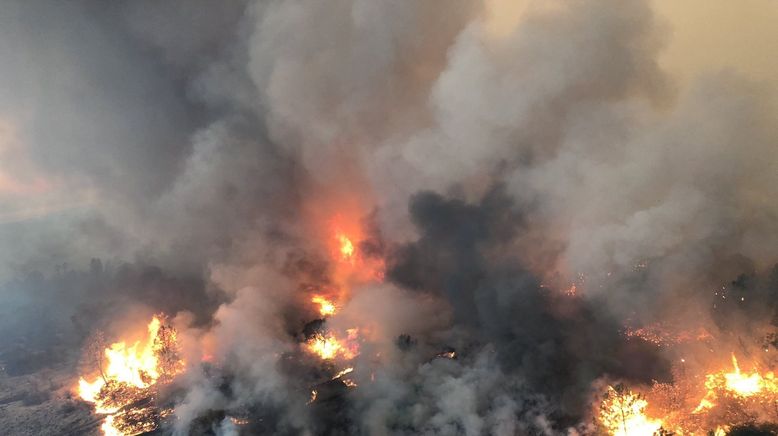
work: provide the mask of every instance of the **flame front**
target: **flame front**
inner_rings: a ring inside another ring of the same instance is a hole
[[[763,391],[767,391],[773,393],[778,393],[778,387],[773,372],[769,372],[764,376],[755,371],[748,375],[742,374],[735,356],[733,352],[732,360],[734,372],[724,374],[725,385],[728,390],[736,395],[743,397],[750,397]]]
[[[733,352],[731,357],[734,370],[730,372],[722,371],[706,375],[705,385],[707,392],[693,413],[698,413],[716,406],[716,402],[719,396],[724,395],[745,399],[759,395],[768,396],[778,396],[778,383],[773,372],[768,372],[763,375],[756,371],[746,374],[741,371],[736,357]]]
[[[78,394],[83,400],[94,404],[96,413],[107,414],[101,428],[105,436],[139,434],[140,432],[153,430],[156,426],[152,418],[158,414],[156,409],[149,408],[118,412],[133,402],[149,396],[149,389],[164,378],[168,379],[182,370],[185,363],[177,358],[176,348],[177,336],[172,327],[163,327],[161,316],[155,316],[147,326],[147,336],[144,342],[138,341],[128,346],[125,341],[114,343],[104,350],[104,358],[106,365],[99,364],[101,373],[91,382],[82,376],[79,380],[77,390]],[[131,415],[132,424],[120,423],[125,415]]]
[[[691,435],[705,434],[723,436],[735,427],[763,422],[774,422],[778,415],[778,384],[772,371],[760,371],[758,363],[751,363],[748,370],[742,369],[734,352],[731,357],[732,366],[716,371],[706,370],[707,366],[690,365],[686,359],[678,359],[678,366],[673,368],[673,383],[654,382],[653,386],[642,394],[635,394],[624,386],[609,387],[600,407],[599,416],[600,425],[611,435],[641,435],[664,434]]]

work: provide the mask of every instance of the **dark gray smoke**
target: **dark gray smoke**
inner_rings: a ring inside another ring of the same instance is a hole
[[[76,379],[79,351],[96,329],[115,334],[125,325],[161,311],[175,318],[187,362],[199,362],[206,351],[213,359],[190,367],[167,393],[176,415],[161,431],[179,434],[500,434],[591,434],[591,397],[598,380],[625,379],[637,384],[671,380],[670,361],[678,357],[623,333],[625,326],[672,321],[673,325],[705,329],[744,349],[776,347],[775,267],[778,262],[778,133],[773,84],[752,81],[734,71],[711,71],[686,83],[663,70],[661,57],[673,34],[649,0],[528,1],[506,32],[505,2],[472,0],[389,2],[367,0],[59,2],[11,1],[0,4],[0,283],[0,360],[7,376],[25,376],[54,366]],[[324,241],[331,237],[320,221],[356,208],[366,235],[357,247],[361,257],[385,264],[385,278],[354,283],[337,316],[320,323],[309,301],[312,292],[339,286],[338,268]],[[316,362],[300,348],[307,331],[356,327],[364,334],[352,374],[357,390],[328,379],[339,369]],[[11,433],[46,434],[45,424]],[[322,396],[307,406],[312,387]],[[456,359],[437,356],[455,349]]]

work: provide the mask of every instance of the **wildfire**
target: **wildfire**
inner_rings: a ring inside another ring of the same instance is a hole
[[[246,425],[250,423],[249,419],[245,418],[235,417],[229,417],[229,418],[232,423],[239,426]]]
[[[317,334],[307,341],[306,346],[307,350],[325,360],[330,360],[339,357],[349,360],[355,358],[359,353],[359,348],[356,341],[358,333],[358,329],[348,329],[346,340],[339,340],[331,333],[321,334]]]
[[[311,393],[310,398],[307,404],[311,404],[316,401],[318,394],[317,390],[313,389],[315,390],[311,390]]]
[[[437,354],[436,357],[441,358],[454,359],[458,358],[455,350],[451,349],[444,351]]]
[[[338,379],[339,378],[343,376],[352,372],[353,372],[354,368],[353,367],[349,367],[339,372],[334,376],[333,375],[332,380]]]
[[[604,428],[613,436],[650,436],[657,432],[662,426],[662,421],[647,417],[645,412],[648,402],[642,396],[631,391],[623,385],[619,384],[614,387],[610,385],[600,408],[600,421]]]
[[[625,336],[632,338],[638,338],[651,343],[659,347],[668,347],[680,344],[697,341],[706,341],[712,339],[712,335],[702,327],[695,330],[687,330],[657,323],[634,329],[629,328],[625,329]]]
[[[334,303],[329,300],[325,297],[320,295],[316,295],[311,298],[311,302],[315,304],[319,305],[319,311],[322,316],[330,316],[336,314],[336,307]]]
[[[327,249],[332,261],[331,277],[333,285],[346,295],[351,287],[356,284],[383,280],[385,266],[383,258],[378,255],[380,242],[371,238],[362,221],[362,212],[343,210],[327,218],[323,227],[326,236],[322,242]],[[361,247],[365,244],[374,248],[362,252]]]
[[[362,220],[363,211],[348,206],[338,207],[338,212],[319,222],[325,225],[314,227],[326,229],[322,243],[330,257],[328,279],[316,288],[318,293],[311,296],[310,302],[315,305],[320,315],[329,324],[351,297],[353,292],[359,285],[383,279],[384,261],[380,256],[380,242],[370,237]],[[324,329],[324,322],[318,322],[319,331],[313,334],[306,332],[306,341],[300,344],[303,350],[323,361],[330,368],[332,362],[344,363],[353,359],[359,354],[360,329],[356,328],[328,330]],[[336,374],[330,379],[339,381],[349,388],[357,387],[357,383],[345,376],[353,371],[353,367],[349,366]],[[315,402],[319,393],[313,389],[308,404]],[[362,252],[359,248],[363,246],[371,248]]]
[[[340,380],[345,386],[350,388],[354,388],[358,386],[356,382],[348,378],[344,378],[344,376],[354,371],[354,367],[349,367],[339,372],[330,379],[333,380]]]
[[[744,397],[748,397],[759,393],[764,390],[773,393],[778,393],[778,385],[773,372],[768,372],[764,377],[756,371],[748,375],[742,374],[737,362],[734,352],[732,355],[732,361],[735,371],[733,372],[724,374],[727,389],[739,396]]]
[[[720,394],[728,395],[740,398],[747,398],[759,395],[773,396],[778,395],[778,383],[773,372],[768,372],[763,375],[756,371],[749,373],[742,373],[738,364],[736,356],[733,352],[731,357],[734,371],[730,372],[721,371],[716,373],[706,375],[705,385],[707,392],[693,413],[697,413],[716,406],[716,400]]]
[[[339,245],[339,251],[342,259],[354,262],[353,261],[353,257],[355,253],[355,248],[352,242],[345,234],[341,233],[337,233],[336,237],[338,241]]]
[[[144,342],[137,341],[130,345],[123,341],[114,343],[104,350],[101,356],[95,356],[100,373],[92,382],[83,377],[79,378],[77,392],[83,400],[94,404],[96,413],[107,414],[101,428],[105,436],[122,435],[131,435],[153,430],[157,426],[156,420],[162,412],[152,406],[138,409],[124,410],[127,406],[150,396],[152,387],[159,382],[167,381],[182,370],[184,362],[177,357],[177,333],[171,326],[165,325],[161,316],[154,316],[147,326],[147,336]]]
[[[742,370],[733,352],[732,357],[732,367],[713,372],[697,372],[682,359],[683,366],[673,369],[673,383],[656,382],[645,395],[635,394],[623,385],[609,388],[600,406],[599,421],[610,435],[639,435],[666,434],[689,435],[705,434],[723,436],[736,426],[753,424],[760,421],[774,422],[778,415],[778,383],[773,372],[760,371],[758,367],[747,370]]]
[[[114,415],[108,415],[103,422],[101,429],[104,435],[105,436],[123,436],[121,432],[114,427]]]

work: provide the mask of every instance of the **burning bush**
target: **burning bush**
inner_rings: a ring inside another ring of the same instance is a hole
[[[157,427],[160,417],[166,413],[154,405],[153,397],[158,384],[168,383],[177,374],[183,370],[184,362],[179,356],[176,330],[167,321],[163,315],[155,315],[147,326],[147,335],[145,341],[138,341],[129,346],[123,341],[114,343],[104,349],[103,355],[93,356],[99,372],[98,376],[90,382],[84,377],[80,378],[77,389],[79,396],[85,401],[94,404],[96,412],[107,415],[102,426],[103,432],[107,435],[133,435],[152,430]],[[90,348],[95,349],[100,342],[96,340]]]

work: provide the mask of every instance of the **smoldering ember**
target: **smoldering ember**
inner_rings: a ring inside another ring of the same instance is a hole
[[[497,436],[530,435],[603,436],[778,435],[778,11],[775,0],[232,0],[134,0],[5,0],[0,9],[0,436],[242,435]]]

